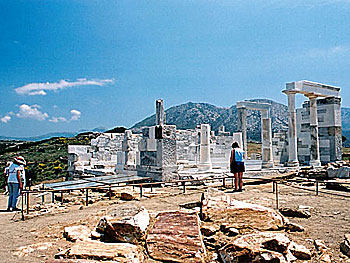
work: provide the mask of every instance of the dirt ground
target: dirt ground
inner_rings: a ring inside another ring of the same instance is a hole
[[[144,197],[140,200],[130,201],[122,201],[117,198],[103,200],[88,206],[75,205],[66,210],[54,214],[39,216],[22,221],[19,213],[1,211],[0,216],[0,240],[1,244],[0,251],[0,262],[44,262],[49,259],[53,259],[55,254],[59,251],[70,247],[72,243],[65,240],[62,235],[64,227],[72,225],[85,224],[93,229],[100,217],[106,214],[111,210],[122,209],[126,206],[145,206],[151,213],[153,212],[179,209],[179,204],[194,201],[199,201],[201,193],[216,195],[223,192],[234,195],[237,200],[254,203],[273,208],[276,207],[275,195],[272,191],[272,184],[265,184],[261,185],[247,185],[243,193],[232,193],[229,184],[225,190],[221,186],[215,187],[187,187],[185,195],[182,191],[182,187],[174,188],[157,188],[154,192],[170,193],[166,196]],[[284,185],[279,185],[279,206],[295,208],[302,206],[310,207],[311,215],[310,219],[289,218],[292,222],[297,223],[305,227],[306,231],[302,233],[287,233],[291,239],[315,251],[311,241],[315,239],[322,239],[332,249],[334,257],[333,262],[350,262],[348,258],[339,251],[339,244],[344,238],[344,234],[350,233],[350,193],[329,192],[343,195],[345,196],[331,195],[323,193],[317,196],[311,191],[307,191]],[[6,209],[7,196],[0,194],[0,209]],[[34,244],[40,244],[36,246],[22,248]],[[314,259],[308,262],[318,262]],[[40,200],[31,200],[35,202]]]

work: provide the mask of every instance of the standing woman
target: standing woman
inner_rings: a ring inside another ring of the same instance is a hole
[[[9,176],[8,177],[8,183],[9,197],[8,202],[7,211],[17,211],[21,209],[16,208],[18,198],[20,194],[20,192],[23,188],[22,177],[21,173],[22,175],[23,166],[27,164],[23,157],[19,156],[15,158],[13,162],[10,166],[8,172]]]
[[[239,191],[241,192],[243,188],[243,172],[245,172],[245,164],[244,166],[245,152],[238,146],[240,145],[236,142],[232,143],[232,148],[230,162],[230,169],[231,173],[234,173],[235,181],[235,191]]]

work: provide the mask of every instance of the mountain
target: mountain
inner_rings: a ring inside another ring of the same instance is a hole
[[[165,111],[166,113],[166,123],[176,125],[178,129],[194,129],[198,124],[207,123],[211,125],[212,130],[217,131],[221,125],[224,125],[226,130],[232,132],[237,130],[237,110],[236,105],[229,108],[219,107],[206,103],[197,103],[190,102],[172,107]],[[288,119],[287,106],[267,99],[253,99],[249,101],[271,103],[272,107],[272,129],[274,132],[287,129],[288,125]],[[260,113],[259,111],[249,111],[247,113],[247,123],[248,139],[256,141],[260,141],[261,134],[260,132],[261,128]],[[135,124],[131,129],[136,132],[140,130],[142,127],[155,125],[155,115],[153,115]]]
[[[232,132],[237,131],[237,109],[235,105],[228,108],[220,107],[206,103],[197,103],[190,102],[172,107],[166,110],[166,123],[176,125],[178,129],[192,129],[202,123],[210,123],[212,130],[217,131],[221,125],[224,125],[226,130]],[[288,108],[286,105],[266,99],[253,99],[249,101],[271,103],[272,130],[275,132],[288,129]],[[260,111],[247,111],[247,135],[249,140],[256,141],[261,141],[261,128]],[[350,146],[350,108],[342,108],[342,118],[343,132],[344,136],[348,138],[345,144]],[[144,127],[155,125],[155,115],[153,115],[135,124],[131,129],[135,132],[139,132]]]

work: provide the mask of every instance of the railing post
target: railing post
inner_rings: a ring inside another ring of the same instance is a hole
[[[320,195],[319,194],[319,185],[317,179],[316,181],[316,196]]]
[[[186,182],[182,182],[183,188],[183,193],[187,192],[186,191],[186,187],[185,189],[186,185],[185,187]]]
[[[223,187],[226,188],[225,182],[226,184],[225,180],[225,176],[223,179]]]
[[[140,198],[142,198],[143,194],[143,188],[141,183],[140,185]]]
[[[27,199],[26,197],[27,205],[27,214],[29,214],[29,200],[30,202],[29,197],[29,190],[27,193]]]
[[[88,193],[88,189],[86,189],[86,206],[88,206],[88,199],[89,197]]]
[[[276,208],[278,211],[279,207],[279,203],[278,188],[278,183],[276,180],[275,185],[276,199]]]

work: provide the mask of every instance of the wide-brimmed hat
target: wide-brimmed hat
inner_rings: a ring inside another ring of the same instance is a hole
[[[14,163],[15,162],[21,165],[26,165],[26,161],[25,161],[24,157],[20,156],[16,156],[14,159]]]

